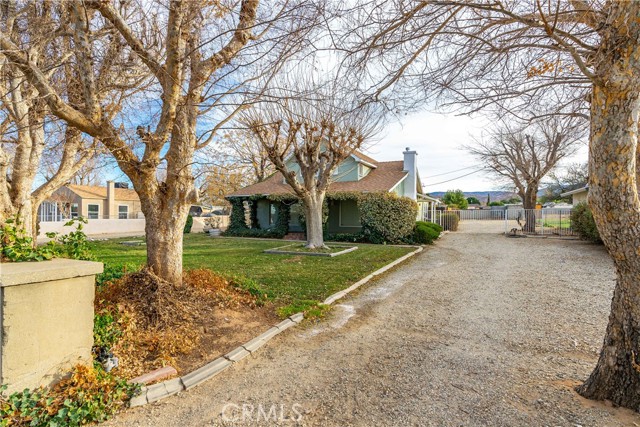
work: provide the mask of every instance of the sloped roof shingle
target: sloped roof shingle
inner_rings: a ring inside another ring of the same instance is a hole
[[[370,171],[368,175],[358,181],[341,181],[331,183],[328,190],[330,192],[350,191],[361,192],[367,192],[390,191],[397,184],[408,175],[403,169],[403,161],[392,161],[388,162],[375,162],[377,168]],[[267,195],[293,193],[291,187],[284,182],[283,176],[279,171],[265,180],[236,191],[228,195],[228,197],[247,196],[262,194]]]
[[[107,199],[107,188],[98,186],[76,185],[69,185],[67,188],[82,198],[93,199]],[[139,201],[139,198],[135,190],[129,189],[115,188],[115,199],[123,201]]]

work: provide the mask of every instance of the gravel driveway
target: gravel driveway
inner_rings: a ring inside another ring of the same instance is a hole
[[[403,266],[375,281],[334,308],[324,321],[291,329],[271,342],[257,354],[197,388],[164,401],[128,411],[107,424],[114,426],[185,426],[262,424],[330,426],[426,425],[441,426],[605,426],[640,425],[640,415],[582,399],[572,389],[585,379],[594,365],[604,333],[614,281],[613,267],[603,248],[578,241],[531,238],[509,238],[493,233],[479,233],[487,227],[463,223],[460,232],[451,233]]]

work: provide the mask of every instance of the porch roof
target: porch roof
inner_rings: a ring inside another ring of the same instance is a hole
[[[424,201],[429,202],[433,202],[437,204],[443,203],[438,199],[428,195],[420,194],[417,195],[418,202]]]
[[[389,191],[393,189],[395,185],[408,176],[407,172],[403,170],[403,161],[376,162],[377,169],[373,169],[363,178],[357,181],[340,181],[331,183],[328,190],[330,192],[352,191],[359,192],[370,192]],[[228,195],[228,197],[236,197],[249,196],[261,194],[265,195],[282,194],[292,194],[292,190],[290,186],[284,182],[283,176],[279,171],[265,180],[236,191]]]

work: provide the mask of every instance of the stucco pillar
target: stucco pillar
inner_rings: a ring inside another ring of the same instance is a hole
[[[62,259],[55,259],[50,261],[38,262],[4,263],[0,265],[0,383],[8,387],[6,393],[50,385],[69,373],[72,367],[77,364],[91,365],[92,360],[95,275],[103,271],[103,263]]]

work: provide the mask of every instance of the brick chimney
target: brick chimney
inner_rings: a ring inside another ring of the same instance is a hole
[[[403,171],[408,172],[408,176],[405,181],[404,195],[414,200],[417,200],[417,151],[411,151],[409,147],[406,147],[406,149],[403,153],[404,156],[403,161]]]
[[[118,217],[115,194],[115,185],[114,181],[107,181],[107,206],[106,213],[105,217],[109,219],[117,219]]]

